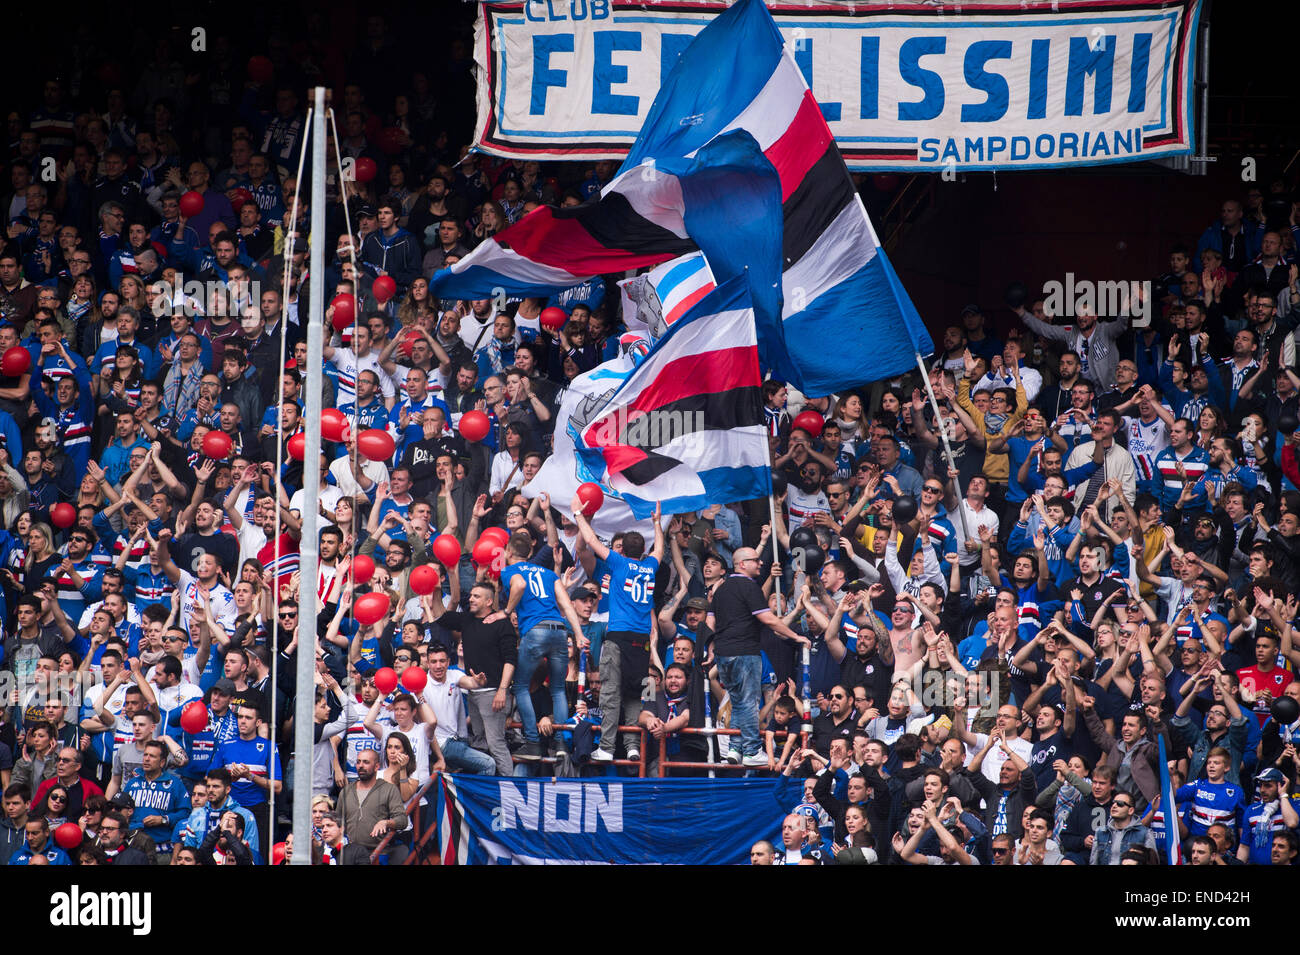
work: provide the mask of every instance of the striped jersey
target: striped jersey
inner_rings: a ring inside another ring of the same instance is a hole
[[[1213,783],[1203,779],[1183,786],[1176,793],[1176,801],[1180,804],[1190,802],[1190,810],[1186,820],[1192,836],[1204,836],[1211,825],[1221,823],[1227,826],[1235,833],[1239,831],[1245,807],[1243,791],[1240,786],[1227,782]]]
[[[1158,416],[1152,422],[1144,422],[1138,417],[1124,416],[1124,425],[1127,435],[1127,447],[1134,461],[1139,481],[1149,481],[1154,479],[1156,472],[1156,458],[1170,443],[1168,427],[1164,419]]]

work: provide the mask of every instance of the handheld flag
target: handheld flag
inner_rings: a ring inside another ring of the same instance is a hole
[[[627,503],[638,518],[651,515],[655,502],[661,502],[664,513],[678,513],[721,503],[765,497],[771,492],[770,454],[762,407],[762,382],[753,309],[745,279],[736,277],[713,291],[681,318],[635,367],[597,417],[583,426],[576,442],[578,455]]]

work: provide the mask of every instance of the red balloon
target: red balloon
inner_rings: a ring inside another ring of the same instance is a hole
[[[188,218],[192,218],[198,215],[203,211],[205,203],[203,195],[196,191],[191,190],[183,194],[179,201],[180,214]]]
[[[355,300],[353,294],[339,294],[330,303],[334,310],[332,318],[333,327],[341,332],[352,327],[356,318]]]
[[[422,337],[418,330],[413,329],[408,331],[403,335],[399,348],[402,354],[407,357],[411,356],[415,342],[419,341]]]
[[[377,174],[378,170],[377,165],[374,160],[364,156],[355,160],[353,169],[355,180],[364,184],[373,180]]]
[[[253,201],[253,196],[251,192],[245,188],[240,187],[233,191],[233,195],[230,201],[233,209],[237,214],[245,203]]]
[[[388,614],[390,607],[390,601],[388,595],[384,593],[368,593],[355,599],[353,609],[355,618],[363,625],[372,625],[380,621]]]
[[[433,541],[431,549],[434,556],[447,567],[454,567],[458,564],[462,550],[461,543],[451,534],[441,534]]]
[[[298,432],[289,439],[287,443],[287,449],[289,454],[294,460],[303,461],[305,457],[306,435],[302,432]]]
[[[490,527],[481,532],[480,539],[489,539],[496,540],[503,549],[509,541],[510,534],[506,529],[499,527]]]
[[[183,707],[180,718],[180,723],[183,730],[188,733],[195,734],[202,732],[206,729],[209,721],[209,714],[207,708],[201,700],[196,699],[188,703]]]
[[[80,846],[83,839],[83,830],[74,822],[65,822],[57,827],[54,831],[54,838],[57,845],[66,850],[70,850]]]
[[[233,442],[229,435],[221,431],[209,431],[202,440],[202,450],[204,455],[211,459],[218,461],[225,460],[232,450]]]
[[[480,411],[475,410],[464,413],[459,422],[459,430],[461,434],[467,441],[474,442],[482,441],[489,434],[491,427],[490,420],[486,414]]]
[[[582,514],[589,517],[598,511],[603,504],[604,496],[603,491],[599,485],[592,482],[585,482],[577,487],[577,495],[583,503]]]
[[[420,694],[426,686],[428,678],[427,672],[418,665],[411,665],[404,670],[401,677],[402,686],[413,694]]]
[[[248,60],[247,72],[250,80],[260,85],[268,83],[272,80],[274,70],[272,62],[268,57],[261,55],[255,55]]]
[[[372,558],[364,554],[360,554],[353,558],[352,567],[354,583],[358,585],[364,585],[370,581],[375,571],[375,564]]]
[[[360,433],[357,437],[357,447],[360,453],[369,460],[382,462],[391,459],[395,451],[395,441],[386,431],[377,429],[368,429]]]
[[[472,559],[480,566],[487,567],[492,564],[494,559],[503,551],[503,547],[495,539],[480,537],[479,541],[474,546],[472,552]]]
[[[433,593],[439,583],[439,575],[437,569],[431,564],[422,564],[412,569],[409,578],[409,584],[413,592],[422,596]]]
[[[31,354],[26,348],[16,345],[6,350],[0,358],[0,372],[9,377],[18,377],[26,373],[31,368]]]
[[[76,509],[72,504],[65,502],[59,502],[54,505],[50,511],[51,522],[57,527],[61,529],[65,529],[71,526],[75,522],[77,513]]]
[[[372,293],[377,302],[382,305],[390,300],[396,294],[397,288],[394,279],[390,276],[385,275],[377,277],[372,284]]]
[[[820,436],[824,425],[824,420],[821,414],[812,410],[805,410],[796,415],[793,421],[793,427],[807,431],[814,439]]]
[[[398,684],[398,678],[396,673],[392,668],[384,667],[376,671],[374,675],[374,680],[377,688],[381,694],[386,696],[394,690]]]
[[[564,326],[568,319],[568,314],[561,308],[554,306],[542,310],[539,319],[540,324],[542,327],[552,331],[557,331]]]
[[[400,152],[403,147],[404,132],[400,128],[391,126],[381,129],[376,139],[379,147],[385,154],[392,155]]]
[[[347,418],[342,412],[335,408],[326,408],[321,411],[321,433],[326,440],[338,442],[343,440],[344,434],[348,426]]]
[[[271,853],[271,865],[276,866],[284,864],[287,854],[287,846],[285,841],[274,843]]]

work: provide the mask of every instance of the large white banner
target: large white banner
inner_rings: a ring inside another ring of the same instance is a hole
[[[1035,168],[1137,161],[1190,153],[1194,145],[1192,117],[1193,64],[1200,0],[1128,3],[1062,0],[963,6],[959,15],[927,4],[769,5],[852,170],[955,170]],[[620,159],[634,140],[659,87],[681,51],[725,3],[631,3],[620,0],[533,0],[480,4],[475,54],[478,70],[478,148],[497,155],[544,159]]]

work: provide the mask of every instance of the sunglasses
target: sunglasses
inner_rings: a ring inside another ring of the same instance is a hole
[[[839,700],[847,699],[846,695],[841,693],[834,693],[830,695],[832,699],[841,699]]]
[[[293,618],[297,617],[299,615],[295,612],[284,612],[276,614],[280,619]]]
[[[937,494],[942,492],[942,488],[930,486],[926,486],[922,488],[924,492],[933,493]]]
[[[991,849],[993,856],[999,856],[1008,854],[1010,850],[1009,848],[999,848],[995,847]]]

